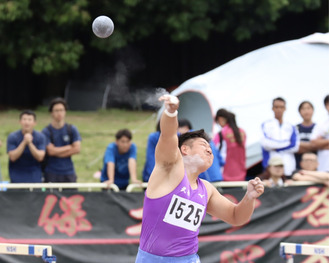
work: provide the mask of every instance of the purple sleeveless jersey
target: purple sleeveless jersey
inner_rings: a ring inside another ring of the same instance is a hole
[[[144,202],[142,228],[140,240],[140,249],[149,253],[160,256],[177,257],[189,255],[197,253],[198,249],[198,237],[200,224],[206,214],[207,202],[207,191],[205,186],[202,181],[198,178],[198,188],[193,191],[190,185],[186,173],[183,179],[180,183],[171,193],[159,198],[151,199],[145,194]]]

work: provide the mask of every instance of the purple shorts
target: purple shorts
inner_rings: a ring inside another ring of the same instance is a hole
[[[154,255],[144,251],[139,248],[135,263],[156,263],[154,262],[161,263],[201,263],[199,256],[196,254],[178,257],[165,257]]]

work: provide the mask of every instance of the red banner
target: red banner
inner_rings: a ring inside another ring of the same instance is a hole
[[[51,245],[59,263],[90,263],[95,262],[133,263],[137,252],[141,225],[143,197],[144,193],[108,192],[9,192],[0,192],[1,213],[0,222],[0,243],[42,244]],[[285,262],[279,255],[279,242],[305,243],[310,244],[329,245],[329,188],[315,186],[303,187],[292,187],[267,189],[257,202],[255,211],[250,222],[240,227],[233,227],[217,219],[207,215],[201,226],[199,241],[199,253],[202,263],[272,263]],[[39,262],[43,260],[24,256],[0,255],[0,262]],[[245,190],[238,188],[224,189],[222,194],[234,202],[238,202],[243,197]],[[314,263],[324,263],[329,262],[328,258],[316,256],[295,256],[295,262]]]

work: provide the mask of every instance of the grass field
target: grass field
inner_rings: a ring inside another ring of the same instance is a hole
[[[98,182],[98,180],[93,178],[93,173],[102,168],[102,161],[104,152],[108,144],[114,141],[116,131],[120,129],[127,128],[133,132],[133,141],[137,146],[138,153],[137,156],[137,163],[138,175],[140,179],[145,159],[145,153],[148,134],[155,131],[156,121],[156,113],[152,112],[111,109],[112,110],[102,110],[94,112],[83,112],[71,111],[67,112],[66,122],[76,125],[82,138],[82,146],[80,154],[72,156],[78,178],[78,182]],[[2,181],[9,181],[8,170],[8,156],[6,152],[6,142],[8,134],[14,131],[20,129],[19,118],[20,111],[16,110],[0,111],[0,139],[2,142],[2,146],[0,149],[0,158]],[[41,108],[35,111],[37,115],[37,124],[35,129],[39,131],[49,124],[50,120],[50,116],[46,108]]]

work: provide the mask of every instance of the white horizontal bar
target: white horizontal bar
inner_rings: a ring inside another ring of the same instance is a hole
[[[39,245],[21,244],[5,243],[0,243],[0,254],[21,255],[33,256],[42,257],[43,261],[49,263],[56,263],[56,256],[52,255],[52,248],[51,246]]]
[[[25,255],[42,256],[45,249],[47,250],[47,255],[52,255],[52,248],[51,246],[37,245],[19,244],[1,243],[0,244],[0,254],[10,254],[21,255]]]
[[[0,191],[3,189],[41,189],[43,188],[50,189],[57,188],[55,189],[76,188],[86,188],[90,189],[95,188],[106,188],[109,186],[105,183],[0,183]],[[248,181],[222,181],[218,182],[211,182],[216,188],[235,187],[247,187]],[[128,192],[132,192],[134,189],[147,188],[147,183],[143,182],[145,183],[139,184],[129,184],[126,190]],[[313,185],[315,184],[311,182],[301,181],[297,181],[292,183],[288,185],[291,186]],[[118,186],[112,183],[109,188],[116,192],[120,192]]]
[[[50,189],[57,188],[55,189],[74,188],[106,188],[109,186],[105,183],[5,183],[0,183],[0,190],[5,188],[10,189],[41,189],[43,188]],[[119,189],[117,185],[111,183],[110,188],[116,192],[119,192]]]
[[[318,255],[325,256],[329,257],[329,246],[325,246],[308,244],[304,244],[288,243],[282,242],[281,241],[280,246],[281,251],[285,254],[290,254],[309,255]]]

